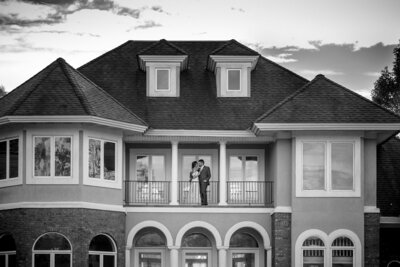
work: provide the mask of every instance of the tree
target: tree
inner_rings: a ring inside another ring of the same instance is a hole
[[[400,115],[400,43],[394,48],[393,53],[394,55],[393,70],[389,71],[387,66],[381,71],[381,75],[378,79],[374,84],[374,88],[372,91],[372,100],[376,103]]]
[[[6,90],[5,92],[5,87],[2,85],[0,85],[0,98],[7,94]]]

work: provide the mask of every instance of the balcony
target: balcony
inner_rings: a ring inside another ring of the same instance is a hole
[[[227,181],[226,188],[227,204],[231,206],[264,206],[271,207],[273,203],[273,181]],[[130,206],[136,206],[147,205],[152,206],[169,205],[171,201],[172,182],[168,181],[125,181],[125,205]],[[179,205],[186,206],[200,206],[200,194],[197,182],[179,181],[177,184],[178,199]],[[217,206],[220,201],[220,181],[210,181],[210,185],[207,189],[208,204],[211,206]]]

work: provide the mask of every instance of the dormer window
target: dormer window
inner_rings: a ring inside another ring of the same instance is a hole
[[[156,68],[156,91],[170,91],[170,69],[158,68]]]
[[[228,86],[228,91],[240,91],[241,89],[241,69],[227,69],[227,76],[228,82],[227,80]]]

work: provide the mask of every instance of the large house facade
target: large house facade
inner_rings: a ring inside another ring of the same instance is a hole
[[[0,266],[25,266],[156,267],[328,266],[379,266],[379,236],[382,220],[377,203],[377,149],[400,130],[400,117],[388,111],[321,75],[309,81],[265,58],[237,41],[161,41],[129,41],[76,69],[62,59],[58,59],[0,100]],[[207,189],[208,206],[201,205],[196,182],[188,182],[192,162],[203,159],[211,171],[210,184]]]

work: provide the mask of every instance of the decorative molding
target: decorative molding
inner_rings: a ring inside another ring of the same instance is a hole
[[[129,212],[136,213],[188,213],[186,214],[193,213],[211,213],[240,214],[272,214],[275,210],[272,208],[257,208],[249,207],[251,208],[245,207],[229,207],[223,206],[209,207],[211,206],[205,207],[193,207],[175,206],[171,206],[159,207],[145,207],[147,206],[140,207],[126,207],[125,210],[128,214]]]
[[[381,217],[380,218],[380,223],[383,224],[400,224],[400,217],[391,217],[383,216]]]
[[[150,129],[143,135],[148,136],[178,136],[183,137],[194,136],[199,137],[197,136],[208,137],[232,137],[253,138],[257,136],[253,132],[246,130],[185,130],[179,129],[175,130],[167,129]]]
[[[171,234],[167,227],[163,224],[157,221],[149,220],[138,223],[128,232],[126,247],[132,247],[133,244],[133,240],[136,234],[142,229],[148,227],[153,227],[158,229],[165,235],[168,247],[172,247],[173,245],[173,239]]]
[[[17,203],[12,203],[0,204],[0,210],[5,210],[23,208],[74,208],[91,209],[109,211],[126,212],[125,208],[121,205],[115,205],[105,204],[86,202],[15,202]]]
[[[139,61],[141,70],[146,71],[146,64],[151,63],[179,63],[181,71],[188,68],[188,56],[186,55],[139,55]]]
[[[273,213],[292,213],[292,208],[289,206],[278,206],[274,209]]]
[[[208,61],[208,67],[211,71],[215,71],[217,63],[250,63],[251,65],[251,69],[253,70],[257,64],[258,60],[260,56],[236,56],[216,55],[210,55],[210,59],[212,59]]]
[[[191,229],[196,227],[200,227],[209,230],[213,236],[215,240],[216,244],[216,248],[219,249],[222,247],[222,239],[220,234],[216,227],[211,224],[207,222],[201,221],[193,221],[184,225],[178,232],[175,239],[175,246],[180,246],[183,237],[186,232]]]
[[[380,209],[375,206],[364,206],[364,213],[380,213]]]
[[[129,123],[99,117],[95,116],[73,116],[68,115],[64,116],[5,116],[0,118],[0,125],[12,123],[90,123],[116,128],[143,133],[147,130],[148,127]]]
[[[252,131],[257,135],[262,131],[271,131],[294,130],[348,130],[381,130],[396,131],[400,130],[400,123],[255,123],[252,127]]]
[[[236,224],[231,227],[227,232],[224,239],[224,247],[228,247],[229,249],[229,244],[232,236],[238,229],[249,227],[247,228],[252,228],[258,232],[261,236],[263,238],[264,248],[265,250],[269,250],[271,248],[270,239],[270,238],[267,231],[260,224],[250,221],[244,221]]]

